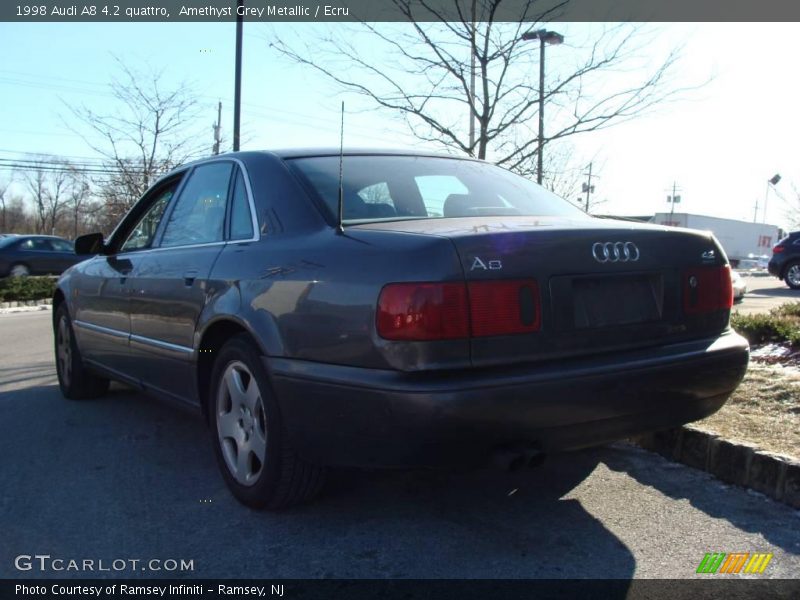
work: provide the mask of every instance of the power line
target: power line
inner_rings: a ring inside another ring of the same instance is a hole
[[[28,80],[0,76],[0,83],[9,83],[42,89],[57,90],[95,96],[100,95],[110,97],[115,97],[113,93],[109,91],[85,90],[86,85],[102,88],[107,88],[112,84],[53,76],[39,76],[27,74],[16,71],[0,70],[0,74],[7,73],[26,76]],[[326,124],[328,126],[316,127],[333,132],[338,132],[334,120],[280,108],[268,106],[258,103],[242,102],[242,106],[248,108],[245,117],[255,116],[274,122],[287,122],[300,125],[309,126],[309,121]],[[216,108],[216,103],[220,100],[231,102],[231,98],[226,96],[219,97],[197,94],[194,98],[207,100],[201,105],[207,108],[211,107]],[[66,86],[62,84],[47,84],[29,80],[36,79],[43,81],[56,80],[78,84],[79,86]],[[354,124],[349,126],[350,130],[373,131],[372,127]],[[361,137],[383,141],[385,138],[362,133]],[[39,135],[47,134],[53,136],[52,132],[18,132]],[[279,115],[287,115],[295,118],[291,119]]]
[[[58,154],[28,151],[13,150],[5,149],[0,149],[0,154],[18,155],[23,157],[22,160],[31,159],[34,157],[39,157],[47,159],[55,159],[63,161],[93,163],[102,163],[109,162],[105,158],[94,156],[63,155]]]
[[[147,170],[134,167],[123,169],[115,167],[107,167],[71,164],[63,161],[15,161],[11,159],[0,159],[0,170],[7,171],[24,171],[66,173],[97,174],[113,175],[134,174],[145,174]]]

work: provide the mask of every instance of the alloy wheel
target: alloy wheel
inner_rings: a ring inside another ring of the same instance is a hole
[[[800,286],[800,264],[795,264],[790,267],[787,273],[787,277],[790,282],[793,286]]]
[[[257,381],[248,367],[242,361],[233,361],[227,365],[219,383],[216,400],[216,419],[218,438],[226,466],[236,481],[243,485],[252,486],[257,482],[264,467],[267,444],[266,418],[263,402]]]
[[[69,325],[66,316],[62,316],[59,322],[57,332],[57,356],[59,364],[61,377],[63,384],[68,387],[71,381],[72,375],[72,359],[71,336]]]

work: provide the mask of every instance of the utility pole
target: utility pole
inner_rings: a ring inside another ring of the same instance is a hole
[[[757,198],[755,201],[754,210],[754,214],[753,223],[757,223],[757,219],[759,203]]]
[[[214,142],[212,151],[213,155],[218,155],[220,150],[221,134],[221,112],[222,104],[220,100],[218,103],[218,115],[216,123],[213,125],[214,137]]]
[[[592,170],[593,164],[591,161],[588,167],[588,182],[583,184],[582,191],[586,193],[585,210],[587,214],[589,213],[590,203],[590,194],[594,192],[594,187],[591,182],[592,182]]]
[[[235,55],[235,80],[234,103],[233,149],[234,152],[239,151],[240,147],[240,125],[241,103],[241,81],[242,59],[242,47],[243,25],[242,8],[244,5],[244,0],[237,0],[236,38]]]
[[[543,181],[543,158],[544,136],[544,91],[545,69],[545,41],[544,36],[540,36],[540,58],[539,81],[539,100],[538,123],[537,161],[537,182],[540,186]]]
[[[473,109],[475,102],[475,67],[476,23],[476,4],[477,0],[472,0],[471,11],[471,34],[470,57],[470,92],[469,115],[469,140],[471,153],[474,157],[475,131],[475,123]]]
[[[668,202],[671,203],[670,217],[672,217],[674,213],[674,208],[676,203],[681,203],[681,196],[676,193],[681,190],[677,186],[676,182],[673,182],[672,191],[672,195],[667,197]]]

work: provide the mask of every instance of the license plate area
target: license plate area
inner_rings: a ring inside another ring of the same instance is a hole
[[[551,291],[556,314],[557,327],[562,330],[586,330],[662,321],[664,309],[664,287],[663,278],[660,273],[623,274],[561,277],[551,279]]]

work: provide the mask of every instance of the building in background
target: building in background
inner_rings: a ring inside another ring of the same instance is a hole
[[[759,266],[763,263],[764,269],[771,254],[771,249],[785,234],[780,228],[774,225],[684,213],[657,213],[649,220],[654,224],[703,230],[712,232],[723,247],[731,263],[735,267],[747,268]]]

